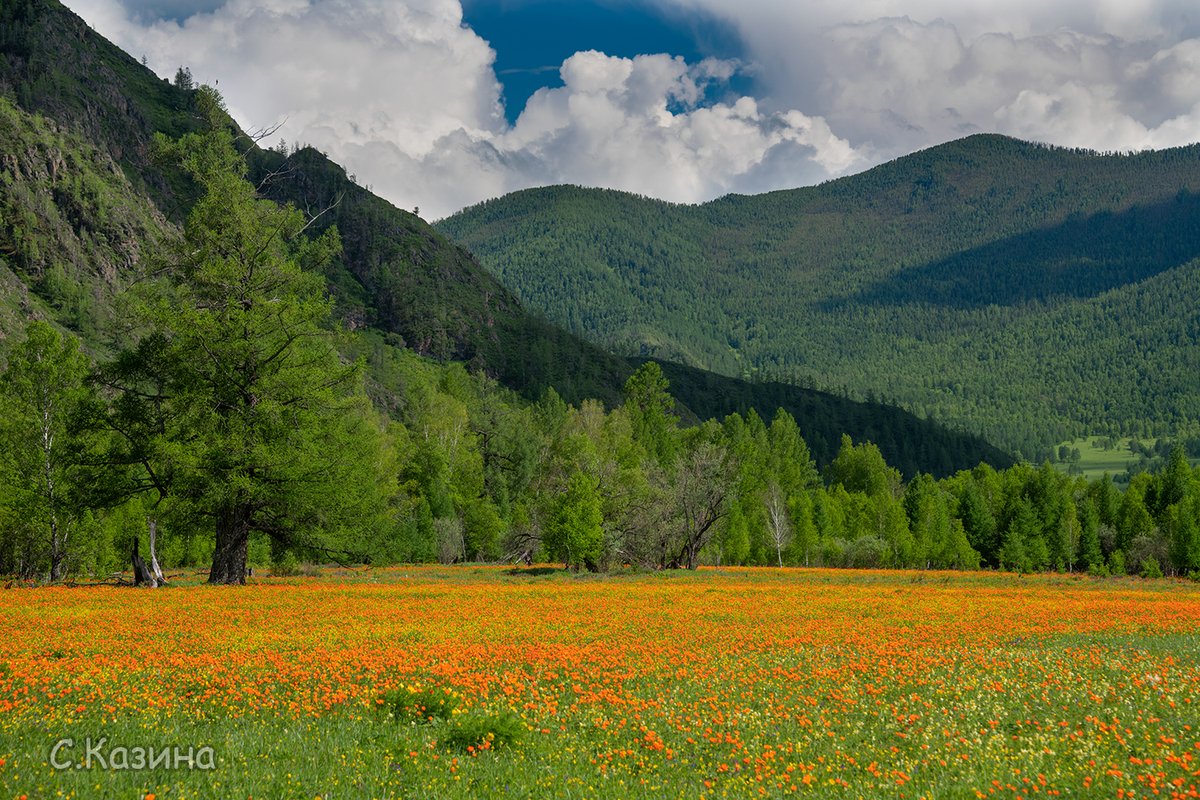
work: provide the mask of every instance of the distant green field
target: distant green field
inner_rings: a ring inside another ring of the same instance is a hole
[[[1129,449],[1132,438],[1113,439],[1113,448],[1105,449],[1096,445],[1106,437],[1094,436],[1061,443],[1068,448],[1079,450],[1080,456],[1079,461],[1054,461],[1053,466],[1063,472],[1074,474],[1081,474],[1090,480],[1102,477],[1106,473],[1110,474],[1119,484],[1123,475],[1129,467],[1138,463],[1142,457],[1140,453],[1136,454]],[[1142,445],[1148,449],[1153,446],[1155,440],[1139,440]],[[1193,466],[1199,464],[1200,460],[1191,459]]]

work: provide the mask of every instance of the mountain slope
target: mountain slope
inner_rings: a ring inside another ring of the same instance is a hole
[[[592,396],[614,403],[629,371],[627,363],[531,314],[466,252],[413,214],[398,209],[349,180],[343,169],[309,147],[286,157],[269,151],[257,153],[252,161],[252,179],[261,182],[268,197],[303,208],[329,209],[316,220],[316,232],[336,224],[345,249],[328,276],[342,314],[352,326],[366,325],[399,335],[399,341],[421,354],[444,360],[457,360],[487,372],[531,398],[552,386],[572,402]]]
[[[176,138],[195,126],[189,95],[156,76],[130,56],[95,33],[80,18],[58,3],[45,0],[6,0],[0,6],[0,93],[10,95],[23,110],[57,120],[103,151],[122,167],[129,182],[148,193],[176,219],[180,218],[187,197],[174,201],[174,195],[186,188],[177,174],[165,173],[152,164],[152,135],[156,130]]]
[[[106,323],[120,274],[130,274],[144,258],[173,233],[170,225],[149,200],[137,193],[112,159],[77,135],[62,129],[49,119],[29,116],[0,95],[0,269],[5,287],[0,297],[7,309],[0,313],[0,333],[9,334],[20,326],[21,320],[33,314],[52,315],[85,338],[94,340]]]
[[[186,179],[154,160],[153,134],[176,135],[194,126],[193,93],[159,79],[90,29],[55,0],[19,0],[0,9],[0,105],[3,141],[20,154],[4,161],[0,235],[0,319],[50,315],[94,344],[114,293],[128,277],[128,259],[150,251],[176,231],[171,222],[184,216],[194,191]],[[345,249],[325,275],[343,321],[350,329],[369,329],[384,334],[387,341],[432,358],[461,361],[532,399],[551,386],[570,402],[592,396],[614,404],[635,364],[613,356],[530,312],[468,253],[414,215],[398,209],[355,184],[340,167],[310,147],[288,154],[247,146],[251,176],[271,198],[316,212],[315,232],[336,223]],[[882,404],[865,404],[794,387],[764,387],[667,364],[686,418],[697,419],[755,408],[768,419],[780,405],[800,413],[799,423],[819,461],[829,460],[843,431],[857,439],[878,439],[884,454],[907,474],[922,470],[943,474],[987,460],[1001,467],[1012,459],[976,437],[965,436]],[[65,264],[65,279],[47,281],[48,264]],[[38,242],[54,242],[54,254],[27,255]],[[62,170],[41,168],[48,152]]]
[[[673,205],[612,191],[562,187],[528,190],[481,204],[441,222],[439,228],[467,246],[524,301],[575,332],[622,352],[669,357],[730,374],[765,373],[865,396],[881,396],[972,430],[1029,455],[1042,454],[1057,441],[1099,431],[1147,434],[1193,426],[1200,417],[1192,378],[1200,344],[1195,286],[1200,244],[1200,145],[1121,157],[1038,146],[994,135],[978,135],[915,154],[855,176],[814,187],[749,197],[732,195],[701,206]]]
[[[475,262],[473,256],[412,215],[394,207],[348,180],[343,169],[309,148],[283,159],[279,154],[263,154],[255,176],[281,175],[266,182],[268,196],[306,208],[330,208],[315,228],[336,224],[343,241],[342,271],[331,274],[331,284],[348,319],[387,331],[402,332],[408,346],[420,353],[442,359],[454,359],[490,373],[532,398],[549,386],[574,403],[586,396],[614,400],[634,366],[527,312]],[[796,417],[818,463],[825,464],[835,456],[842,433],[878,443],[886,457],[907,476],[922,470],[942,475],[983,460],[993,464],[1011,464],[1011,457],[979,438],[946,431],[942,426],[880,403],[864,403],[794,386],[754,383],[660,360],[685,416],[696,421],[755,409],[766,418],[781,406]]]

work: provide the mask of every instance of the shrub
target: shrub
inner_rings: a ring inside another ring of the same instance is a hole
[[[1109,561],[1110,572],[1114,575],[1123,575],[1127,573],[1126,564],[1124,553],[1120,550],[1116,550],[1111,555]]]
[[[1163,578],[1163,573],[1157,559],[1152,556],[1141,561],[1139,573],[1143,578]]]
[[[818,561],[821,566],[832,567],[841,567],[846,566],[846,552],[847,544],[845,540],[838,538],[834,538],[822,542],[818,555]]]
[[[456,717],[447,730],[441,741],[448,747],[472,752],[495,749],[508,746],[516,742],[526,730],[525,723],[516,715],[510,712],[503,712],[498,714],[472,713]]]
[[[1110,572],[1107,566],[1101,562],[1102,563],[1093,564],[1088,567],[1087,572],[1090,576],[1097,577],[1109,577]]]
[[[276,577],[294,577],[300,574],[300,564],[296,555],[289,550],[273,560],[272,567],[272,575]]]
[[[1153,559],[1160,566],[1171,563],[1171,551],[1169,539],[1158,529],[1154,529],[1153,535],[1144,535],[1135,537],[1126,551],[1126,564],[1141,575],[1141,567],[1145,561]]]
[[[448,719],[455,713],[461,697],[453,690],[442,687],[422,687],[417,685],[404,687],[384,694],[377,701],[377,705],[384,714],[399,722],[427,723],[439,719]]]
[[[885,566],[888,560],[889,545],[879,537],[867,535],[854,540],[850,543],[845,552],[845,560],[848,567],[860,569],[875,569]]]

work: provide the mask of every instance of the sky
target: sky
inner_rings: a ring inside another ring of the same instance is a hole
[[[605,0],[66,0],[92,27],[167,78],[187,64],[197,81],[217,85],[235,119],[247,130],[279,126],[277,138],[318,147],[380,195],[433,221],[474,203],[522,188],[558,183],[615,188],[676,202],[703,202],[731,192],[753,193],[814,184],[975,132],[995,132],[1052,144],[1114,152],[1176,146],[1200,141],[1200,6],[1188,0]]]

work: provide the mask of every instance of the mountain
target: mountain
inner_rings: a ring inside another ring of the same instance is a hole
[[[196,191],[185,177],[155,159],[154,134],[176,137],[196,126],[193,90],[161,79],[104,39],[55,0],[15,0],[0,7],[0,141],[4,146],[0,217],[0,333],[9,334],[28,316],[50,317],[80,335],[93,351],[104,349],[105,320],[114,314],[113,299],[140,260],[176,233]],[[614,404],[637,362],[615,356],[529,311],[467,251],[414,215],[396,208],[351,180],[342,168],[311,147],[285,152],[247,146],[250,176],[270,198],[320,212],[311,228],[315,233],[336,224],[345,249],[325,275],[344,326],[433,359],[462,362],[533,400],[552,387],[571,403],[591,396]],[[819,462],[831,460],[842,433],[877,441],[888,460],[910,475],[921,469],[941,475],[985,460],[1002,467],[1012,459],[978,437],[964,435],[881,403],[862,403],[798,387],[760,385],[666,363],[684,418],[696,420],[754,408],[768,419],[780,405],[793,411]]]
[[[122,276],[140,263],[147,251],[152,251],[172,235],[171,225],[151,201],[136,191],[113,159],[80,136],[45,117],[31,116],[0,95],[0,287],[0,334],[8,335],[22,327],[25,318],[36,315],[53,317],[91,341],[96,339],[110,316],[112,295]]]
[[[978,135],[920,152],[856,175],[813,187],[754,196],[729,196],[698,206],[670,204],[615,191],[560,186],[519,192],[472,207],[439,223],[438,228],[466,246],[528,305],[583,336],[618,352],[668,358],[724,373],[777,376],[858,396],[880,397],[977,433],[1028,456],[1042,456],[1057,442],[1093,433],[1155,435],[1196,428],[1200,413],[1194,378],[1200,357],[1200,145],[1126,156],[1059,149],[992,135]]]

